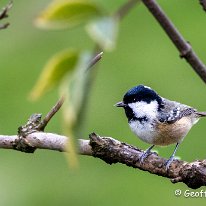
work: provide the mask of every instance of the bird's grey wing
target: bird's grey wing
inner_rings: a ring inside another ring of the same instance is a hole
[[[190,107],[186,105],[178,103],[178,102],[168,100],[164,100],[164,106],[161,113],[159,117],[159,121],[163,123],[167,123],[170,124],[174,123],[179,120],[183,117],[188,116],[196,112],[196,109]]]

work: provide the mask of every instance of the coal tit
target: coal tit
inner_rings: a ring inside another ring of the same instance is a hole
[[[167,161],[165,165],[167,170],[168,169],[174,158],[177,149],[179,145],[192,127],[193,125],[197,123],[200,117],[206,116],[206,112],[199,112],[195,109],[189,106],[173,101],[171,101],[160,96],[153,90],[149,86],[139,85],[132,88],[123,96],[123,101],[117,103],[115,106],[119,107],[123,107],[128,120],[129,125],[132,131],[142,140],[147,143],[152,144],[143,154],[140,159],[140,162],[143,163],[144,159],[149,155],[151,150],[155,145],[164,146],[176,143],[174,151],[170,158]]]

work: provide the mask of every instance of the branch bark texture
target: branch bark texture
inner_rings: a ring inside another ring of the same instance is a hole
[[[102,159],[105,162],[109,164],[121,163],[130,167],[146,171],[153,174],[164,177],[169,178],[173,183],[182,182],[186,184],[190,188],[196,189],[202,186],[206,186],[206,160],[200,161],[199,160],[189,163],[184,161],[174,160],[170,167],[167,171],[164,166],[166,159],[159,157],[156,153],[152,153],[145,160],[142,165],[139,161],[140,157],[144,151],[133,146],[119,141],[110,137],[101,137],[93,133],[89,135],[89,140],[78,139],[78,146],[77,150],[80,155],[86,155],[91,156]],[[68,148],[69,141],[68,137],[56,134],[50,133],[39,132],[35,132],[27,135],[25,142],[31,147],[35,148],[33,152],[37,149],[45,149],[54,150],[62,152],[70,152],[65,150]],[[0,148],[9,149],[13,149],[17,150],[15,146],[21,138],[17,135],[9,136],[0,135]],[[21,150],[19,147],[18,150],[25,152],[25,150]]]
[[[163,11],[156,1],[157,0],[141,0],[159,23],[168,36],[179,51],[180,53],[180,57],[185,59],[192,67],[195,71],[206,84],[206,67],[204,64],[193,50],[191,46],[183,37]]]

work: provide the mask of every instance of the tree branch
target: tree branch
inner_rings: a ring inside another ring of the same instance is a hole
[[[186,60],[192,67],[204,82],[206,83],[206,67],[193,50],[191,46],[183,37],[175,27],[174,25],[169,19],[161,8],[157,3],[155,0],[142,0],[145,5],[152,14],[156,19],[169,37],[178,50],[179,50],[181,58],[185,58]]]
[[[67,141],[69,141],[69,138],[65,136],[51,133],[39,132],[36,132],[29,134],[26,138],[29,145],[37,149],[45,149],[58,151],[62,152],[66,152],[67,145]],[[0,148],[3,149],[14,149],[22,152],[21,150],[16,149],[15,145],[19,140],[19,136],[17,135],[10,135],[12,136],[6,135],[0,135]],[[78,142],[79,144],[78,153],[82,155],[90,155],[92,154],[90,145],[89,144],[89,140],[85,140],[79,139]],[[31,153],[31,152],[22,151],[27,153]]]
[[[164,166],[166,159],[160,157],[155,153],[151,153],[151,155],[147,157],[142,165],[138,160],[144,151],[133,146],[119,141],[110,137],[101,137],[93,133],[89,135],[90,140],[78,139],[78,153],[81,155],[86,155],[91,156],[102,159],[104,161],[109,164],[120,163],[124,164],[131,167],[146,171],[153,174],[171,179],[172,183],[183,182],[190,188],[196,189],[202,186],[206,186],[206,160],[200,161],[199,160],[189,163],[184,161],[174,160],[171,165],[169,170],[166,170]],[[54,150],[62,152],[66,152],[66,148],[68,148],[69,138],[61,135],[50,133],[39,132],[35,132],[30,134],[26,137],[27,143],[31,146],[36,149],[45,149]],[[15,149],[14,146],[19,139],[18,135],[8,136],[0,135],[0,148],[7,149]]]

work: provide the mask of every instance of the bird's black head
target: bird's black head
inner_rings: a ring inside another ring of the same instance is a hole
[[[162,102],[162,100],[160,96],[153,90],[149,87],[143,85],[139,85],[137,86],[132,88],[124,95],[123,100],[124,104],[126,104],[138,102],[143,101],[149,104],[150,102],[156,100],[160,105]]]
[[[164,107],[163,103],[162,98],[153,90],[149,87],[143,85],[139,85],[135,87],[134,87],[127,91],[123,98],[123,101],[116,104],[117,107],[123,107],[127,116],[129,121],[132,119],[135,120],[135,116],[132,110],[129,106],[130,102],[131,103],[141,102],[142,101],[147,103],[148,104],[152,102],[153,101],[157,101],[157,102],[159,106],[158,108],[159,110]]]

